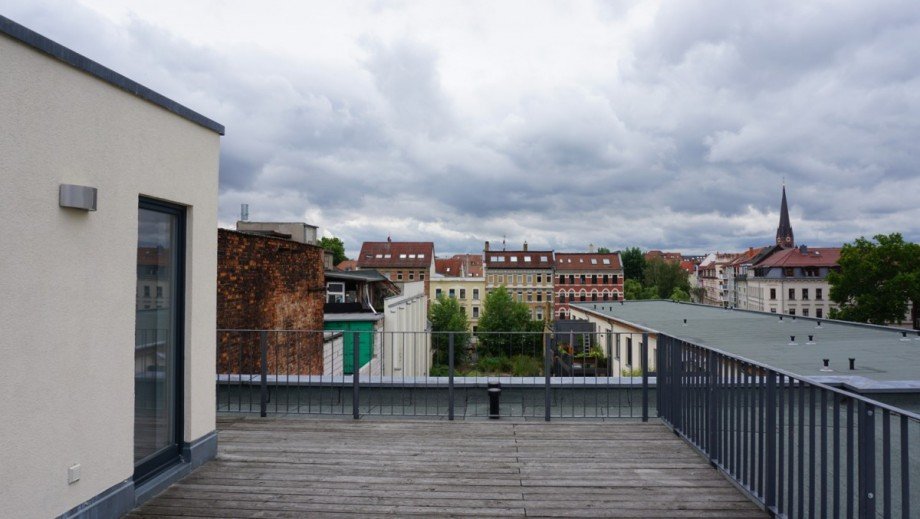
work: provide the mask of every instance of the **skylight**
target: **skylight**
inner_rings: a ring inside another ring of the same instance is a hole
[[[597,260],[594,258],[591,259],[591,264],[597,265],[595,264],[597,264]]]
[[[384,258],[387,259],[391,259],[391,254],[387,253],[388,254],[384,254]]]
[[[518,257],[516,256],[510,256],[510,261],[512,262],[516,262],[518,261]]]
[[[406,259],[407,255],[405,254],[400,254],[399,257],[401,259]]]
[[[523,258],[525,262],[531,262],[531,256],[524,256]]]
[[[384,256],[383,255],[378,253],[375,257],[378,259],[380,259]]]
[[[607,265],[611,264],[610,260],[609,258],[605,258],[602,260],[603,264]]]

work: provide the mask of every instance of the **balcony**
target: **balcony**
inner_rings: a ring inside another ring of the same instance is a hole
[[[128,517],[151,517],[159,515],[191,515],[215,517],[281,517],[352,516],[431,517],[435,516],[534,517],[625,515],[632,517],[693,516],[767,517],[662,423],[593,423],[393,421],[363,421],[293,420],[282,418],[221,417],[218,423],[221,439],[217,458],[136,511]]]
[[[764,511],[783,516],[841,515],[910,517],[920,486],[915,467],[920,416],[832,386],[661,333],[654,338],[646,334],[607,333],[573,329],[564,332],[492,334],[341,332],[314,337],[317,332],[219,332],[217,391],[220,437],[218,458],[135,511],[133,515],[286,516],[327,514],[539,516],[582,515],[767,517]],[[298,414],[335,420],[296,420]],[[747,492],[743,495],[725,477]]]

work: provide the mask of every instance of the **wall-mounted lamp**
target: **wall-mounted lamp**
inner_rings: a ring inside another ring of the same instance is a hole
[[[61,184],[59,190],[59,203],[60,207],[77,209],[88,211],[96,211],[97,207],[97,188],[92,187],[67,184]]]

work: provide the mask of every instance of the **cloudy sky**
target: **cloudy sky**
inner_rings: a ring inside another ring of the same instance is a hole
[[[732,250],[770,243],[776,230],[781,186],[785,178],[797,242],[837,246],[860,235],[895,232],[920,242],[920,1],[784,1],[432,2],[87,0],[78,2],[6,0],[1,13],[224,124],[220,178],[220,223],[232,227],[242,203],[249,203],[251,220],[306,221],[343,240],[352,255],[364,240],[432,240],[440,253],[480,251],[484,240],[567,250],[583,250],[591,243],[616,249],[631,246],[698,252]]]

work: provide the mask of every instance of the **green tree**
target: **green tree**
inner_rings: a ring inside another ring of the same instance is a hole
[[[609,248],[605,247],[600,247],[597,249],[597,253],[602,254],[610,254],[611,252],[611,250]]]
[[[638,300],[642,299],[643,291],[642,284],[638,281],[634,279],[626,279],[624,282],[624,298],[627,300]]]
[[[687,274],[676,262],[668,262],[657,259],[653,259],[645,263],[644,274],[644,287],[656,287],[656,292],[653,298],[658,298],[662,299],[669,298],[676,288],[682,291],[689,293],[690,288]]]
[[[699,303],[703,303],[705,296],[705,288],[697,286],[690,289],[690,294],[693,302]]]
[[[645,259],[641,251],[638,247],[632,247],[624,250],[621,254],[621,258],[623,263],[624,275],[626,280],[632,279],[641,283],[644,279]]]
[[[838,264],[840,269],[827,275],[831,286],[829,297],[840,307],[830,315],[840,319],[878,324],[898,323],[902,321],[910,305],[915,326],[917,321],[920,298],[920,245],[904,241],[899,233],[885,235],[875,235],[874,242],[861,237],[852,244],[844,244]]]
[[[332,263],[336,265],[348,259],[345,253],[344,244],[341,239],[334,237],[331,238],[323,237],[319,240],[319,245],[324,249],[333,253],[334,258]]]
[[[675,301],[684,301],[688,302],[692,300],[689,292],[679,287],[675,287],[671,294],[668,298]]]
[[[478,350],[481,355],[504,356],[509,356],[515,353],[532,354],[541,352],[541,338],[542,322],[530,320],[530,307],[522,302],[515,301],[506,287],[502,286],[487,294],[483,305],[483,309],[478,324],[478,333],[479,343]],[[519,332],[530,332],[523,334]]]
[[[463,309],[456,298],[448,298],[442,295],[429,307],[429,318],[432,328],[432,348],[434,356],[433,365],[447,366],[449,361],[449,332],[454,332],[455,358],[455,367],[466,363],[468,358],[469,332],[469,322]]]

